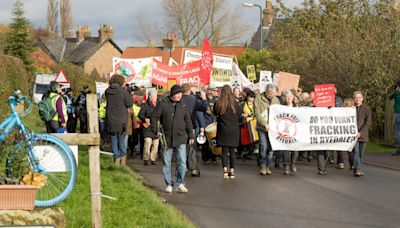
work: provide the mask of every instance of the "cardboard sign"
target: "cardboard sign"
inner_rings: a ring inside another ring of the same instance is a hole
[[[333,84],[325,84],[321,85],[314,85],[314,106],[317,107],[335,107],[335,94],[334,89],[335,91],[335,85]]]
[[[247,72],[247,76],[250,81],[252,81],[256,80],[256,76],[255,67],[254,65],[248,65],[246,68]]]
[[[279,72],[277,79],[277,85],[280,93],[284,90],[288,90],[295,89],[295,91],[298,87],[300,79],[300,75],[293,74],[285,72]]]

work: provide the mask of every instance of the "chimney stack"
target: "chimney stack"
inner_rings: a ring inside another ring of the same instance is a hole
[[[99,29],[98,31],[99,39],[99,43],[100,43],[107,39],[108,38],[112,38],[113,36],[113,30],[111,25],[105,25],[101,24]]]
[[[273,7],[272,2],[271,2],[267,0],[266,2],[266,6],[263,13],[263,25],[264,27],[268,27],[272,25],[273,20],[275,17],[276,13]]]
[[[276,15],[276,14],[275,10],[270,1],[266,1],[265,4],[265,8],[263,14],[263,23],[264,27],[268,27],[272,25],[272,21],[273,22]]]
[[[163,49],[166,50],[173,50],[174,48],[174,47],[178,46],[178,41],[177,36],[173,33],[167,33],[167,35],[162,37]]]
[[[79,43],[85,39],[85,38],[89,38],[91,37],[91,33],[90,29],[88,25],[80,26],[78,24],[78,28],[76,32],[76,39],[77,43]]]

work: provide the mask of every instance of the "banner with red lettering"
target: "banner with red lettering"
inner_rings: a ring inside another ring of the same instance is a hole
[[[167,87],[168,85],[168,80],[176,80],[178,85],[182,85],[185,83],[191,83],[199,86],[200,80],[199,76],[200,66],[200,61],[196,61],[189,63],[181,65],[174,66],[170,66],[159,61],[153,58],[153,71],[152,84]]]
[[[203,43],[202,54],[200,70],[199,74],[200,78],[200,84],[201,86],[205,86],[209,84],[210,82],[211,73],[213,68],[213,60],[212,49],[207,39],[205,38],[204,37]]]
[[[335,85],[333,84],[324,84],[320,85],[314,85],[314,106],[317,107],[335,107],[335,94],[334,89],[335,91]]]

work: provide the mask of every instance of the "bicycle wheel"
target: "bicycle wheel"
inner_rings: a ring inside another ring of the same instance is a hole
[[[32,172],[46,176],[43,186],[39,187],[36,194],[35,206],[43,207],[56,205],[68,197],[68,196],[72,191],[77,179],[77,165],[73,154],[70,148],[60,139],[54,136],[46,134],[32,136],[31,143],[29,147],[29,160],[31,164]]]

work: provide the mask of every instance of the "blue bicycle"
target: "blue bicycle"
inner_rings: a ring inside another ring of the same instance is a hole
[[[22,139],[15,146],[16,152],[20,151],[26,153],[30,168],[30,172],[34,175],[42,176],[44,180],[38,189],[36,194],[35,205],[40,207],[51,206],[55,205],[66,199],[73,189],[77,178],[77,164],[71,149],[62,140],[55,136],[47,134],[35,134],[27,129],[20,117],[28,115],[32,110],[32,103],[26,96],[19,96],[20,92],[16,91],[13,96],[9,97],[8,101],[11,107],[11,113],[0,125],[0,142],[4,142],[8,134],[16,128],[18,129]],[[17,104],[23,101],[29,106],[23,113],[18,113],[16,109]],[[7,160],[7,166],[12,165],[12,159]]]

